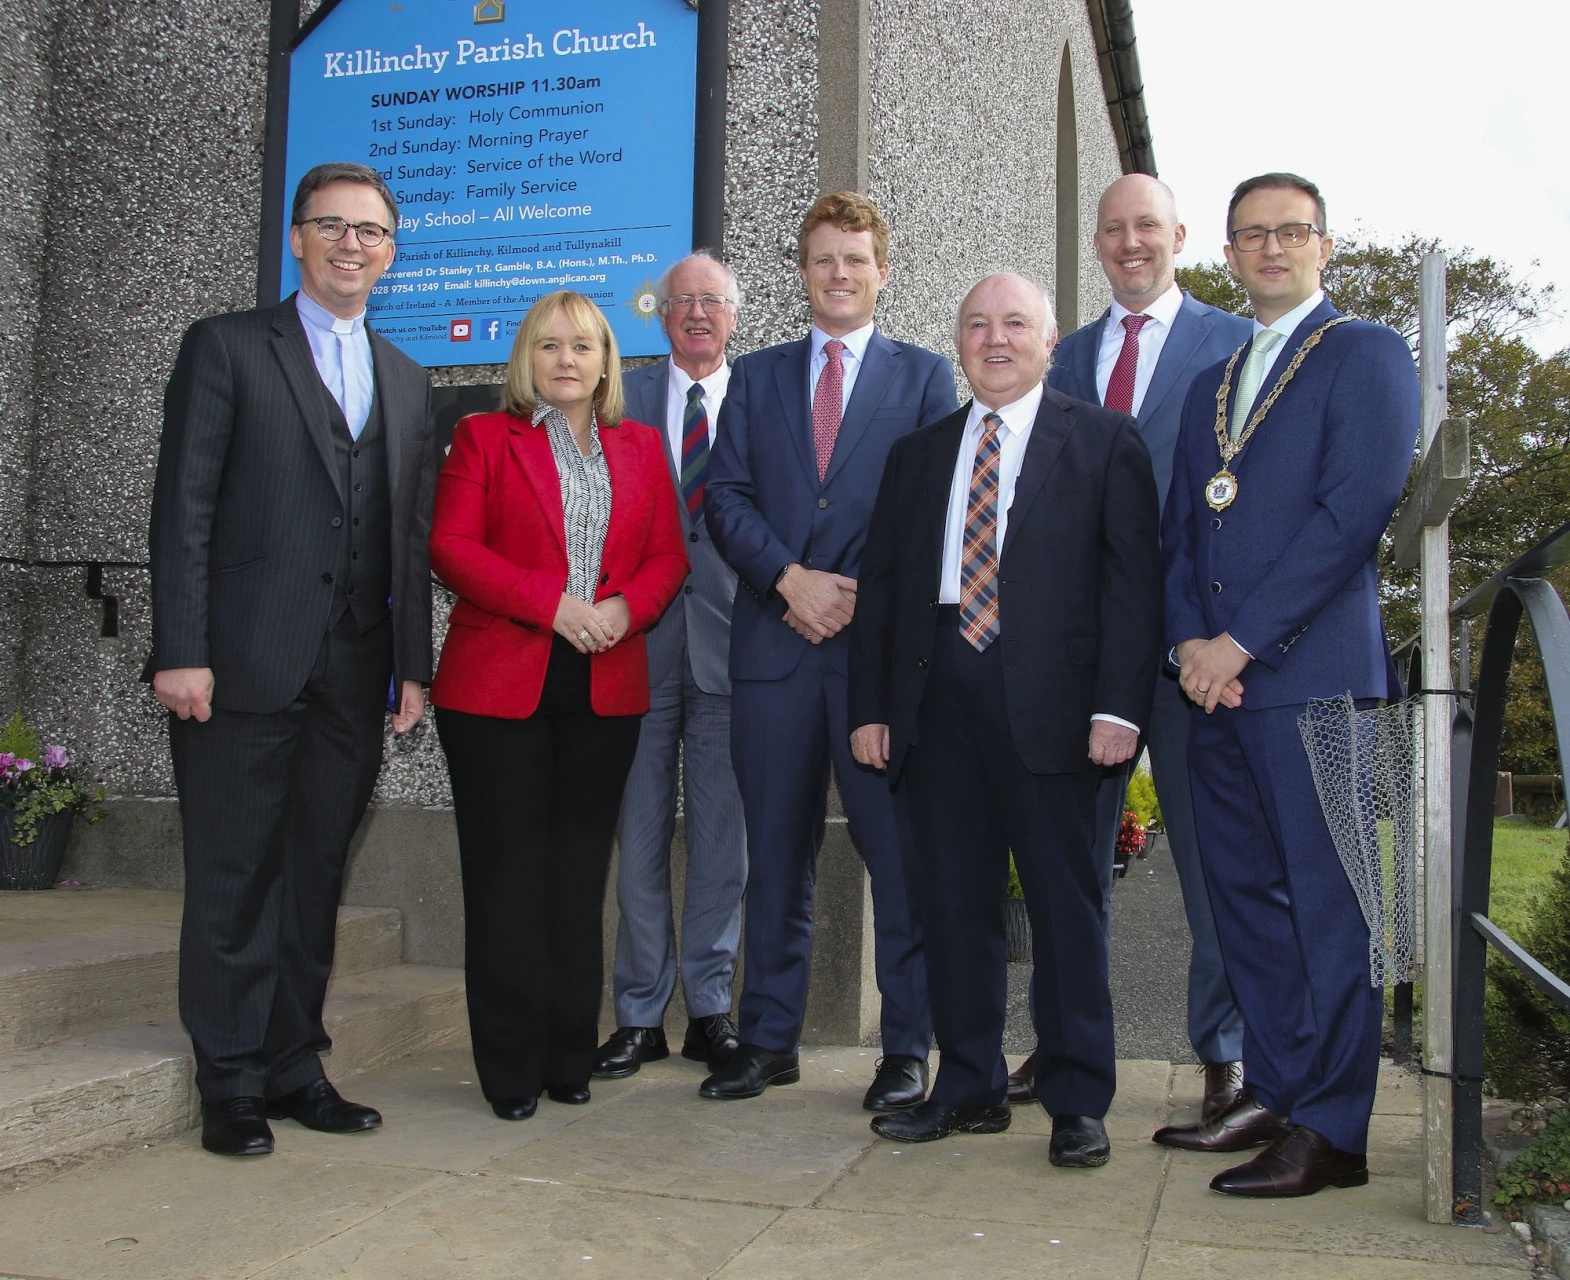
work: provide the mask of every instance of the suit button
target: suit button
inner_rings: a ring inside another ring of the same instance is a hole
[[[917,657],[917,664],[918,668],[924,669],[928,667],[929,663],[927,658],[922,657]]]
[[[333,528],[339,528],[342,524],[342,518],[335,516],[330,523]]]
[[[940,606],[940,601],[935,598],[929,601],[929,608],[936,611]]]
[[[698,532],[694,531],[689,533],[689,541],[696,544],[699,540]]]
[[[353,488],[355,492],[361,492],[363,487],[362,484],[358,482],[354,484]]]
[[[826,509],[829,504],[827,499],[820,497],[817,504],[820,509]]]
[[[355,448],[352,452],[352,456],[357,459],[360,455],[360,448]]]
[[[1222,526],[1222,520],[1218,517],[1216,517],[1211,520],[1211,528],[1214,530],[1220,530]]]
[[[600,581],[602,585],[607,584],[608,582],[608,573],[602,573]]]
[[[1217,581],[1211,581],[1210,588],[1212,594],[1220,594],[1222,590],[1222,585]]]
[[[324,572],[321,576],[321,581],[325,584],[331,585],[334,580],[332,572]]]
[[[693,594],[694,590],[693,586],[687,584],[684,588],[684,592],[687,596]]]

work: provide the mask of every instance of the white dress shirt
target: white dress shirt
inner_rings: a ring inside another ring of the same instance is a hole
[[[339,318],[310,298],[302,289],[296,293],[296,309],[302,322],[319,376],[344,415],[351,436],[357,439],[367,421],[374,390],[374,364],[365,324],[365,311],[350,320]]]
[[[1163,349],[1182,304],[1182,292],[1175,283],[1142,313],[1148,318],[1139,333],[1138,355],[1130,410],[1137,416]],[[1102,326],[1096,371],[1097,401],[1104,404],[1109,381],[1128,334],[1122,320],[1133,313],[1114,299],[1107,321]]]
[[[672,360],[669,364],[665,427],[672,456],[679,474],[683,455],[683,425],[687,396],[694,380]],[[727,391],[731,368],[728,361],[722,361],[720,368],[697,382],[702,388],[702,402],[706,411],[710,446],[715,439],[719,410]]]
[[[939,593],[940,604],[954,605],[959,603],[961,566],[970,488],[986,416],[990,411],[978,401],[972,401],[952,481],[946,520]],[[1022,398],[996,411],[1004,424],[999,433],[998,507],[996,543],[1000,553],[1006,536],[1008,519],[1022,463],[1043,395],[1043,387],[1039,384]],[[1111,714],[1097,713],[1091,718],[1109,721],[1139,732],[1138,726]]]
[[[845,348],[840,355],[843,372],[842,414],[850,399],[855,382],[863,362],[866,349],[875,327],[872,322],[839,338]],[[819,378],[828,361],[823,348],[831,338],[814,324],[811,328],[809,338],[811,345],[809,367],[808,402],[809,418]]]
[[[1273,384],[1271,374],[1279,358],[1289,345],[1286,341],[1294,331],[1325,299],[1324,290],[1316,290],[1312,296],[1268,326],[1261,324],[1257,319],[1253,321],[1253,330],[1255,335],[1268,328],[1283,335],[1283,341],[1276,344],[1275,348],[1266,354],[1265,363],[1260,382],[1260,395],[1267,395]]]

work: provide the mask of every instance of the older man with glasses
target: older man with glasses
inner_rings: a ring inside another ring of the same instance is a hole
[[[669,1054],[662,1022],[679,971],[689,1018],[681,1054],[715,1070],[736,1050],[737,1030],[730,1013],[747,865],[744,816],[730,756],[730,616],[738,579],[711,543],[702,510],[709,451],[731,373],[724,349],[737,324],[740,291],[733,270],[702,249],[670,267],[657,286],[658,309],[671,349],[669,359],[624,375],[628,417],[657,426],[665,435],[692,572],[686,586],[647,637],[651,702],[623,799],[617,893],[621,913],[613,975],[617,1029],[597,1053],[595,1076],[620,1079]],[[685,869],[679,963],[673,916],[671,852],[679,779],[683,800]]]

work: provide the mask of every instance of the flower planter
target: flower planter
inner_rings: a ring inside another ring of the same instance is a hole
[[[59,874],[65,855],[74,815],[70,810],[38,818],[36,838],[29,844],[16,844],[13,839],[15,812],[8,808],[0,810],[0,890],[31,890],[52,888]]]
[[[1003,915],[1008,963],[1027,963],[1033,960],[1032,934],[1025,900],[1021,898],[1004,898],[1003,903]]]

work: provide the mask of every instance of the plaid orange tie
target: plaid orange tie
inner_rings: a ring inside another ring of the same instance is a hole
[[[1000,446],[998,434],[1002,421],[997,413],[989,413],[983,418],[984,429],[978,445],[969,494],[960,569],[960,618],[964,637],[977,651],[984,651],[999,633],[999,611],[996,582],[999,553],[997,542]]]

